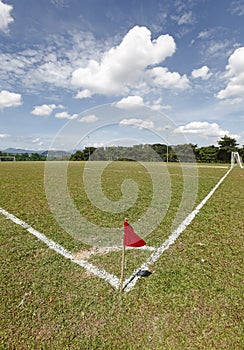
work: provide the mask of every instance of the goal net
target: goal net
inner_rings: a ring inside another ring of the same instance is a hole
[[[240,167],[241,168],[243,168],[242,160],[238,152],[232,152],[231,155],[231,168],[233,168],[236,162]]]

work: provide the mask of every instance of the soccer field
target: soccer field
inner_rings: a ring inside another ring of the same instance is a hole
[[[149,266],[152,273],[149,277],[139,279],[128,292],[120,293],[108,280],[101,278],[92,269],[80,265],[52,249],[21,226],[0,213],[1,247],[1,315],[1,345],[3,349],[28,349],[32,348],[55,349],[201,349],[242,348],[243,313],[242,304],[243,257],[241,247],[243,232],[244,197],[243,184],[244,170],[236,167],[227,176],[189,224],[172,244]],[[121,249],[98,249],[91,254],[91,248],[82,238],[68,233],[56,221],[46,198],[44,177],[45,162],[1,162],[0,167],[0,207],[68,251],[75,260],[85,260],[99,271],[105,271],[111,276],[120,276]],[[138,193],[133,205],[122,212],[110,212],[99,209],[87,197],[82,178],[85,162],[71,162],[67,170],[67,181],[69,193],[80,215],[97,227],[96,235],[107,243],[98,227],[121,228],[125,216],[140,229],[140,220],[151,205],[154,194],[153,181],[142,164],[134,162],[112,162],[104,171],[101,177],[101,187],[106,197],[111,201],[122,200],[121,184],[130,177],[137,183]],[[170,193],[161,221],[145,239],[149,248],[158,249],[182,222],[204,199],[228,171],[228,167],[200,166],[196,169],[183,168],[178,164],[170,164],[162,170],[159,163],[155,163],[150,171],[156,174],[165,171],[164,191]],[[125,279],[129,279],[133,272],[152,256],[154,250],[128,249],[126,253]],[[70,215],[60,203],[64,217]]]

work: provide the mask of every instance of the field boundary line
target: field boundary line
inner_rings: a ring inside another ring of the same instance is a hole
[[[129,278],[124,281],[123,286],[123,291],[128,292],[133,288],[137,282],[141,277],[139,273],[141,271],[149,269],[150,265],[154,264],[160,257],[166,249],[167,249],[171,246],[192,221],[206,203],[211,197],[220,185],[225,179],[228,175],[232,169],[231,167],[225,174],[212,189],[208,194],[186,218],[182,222],[177,229],[175,229],[164,243],[152,253],[150,257],[137,269],[133,272]]]
[[[219,186],[223,182],[233,168],[230,168],[208,194],[186,218],[182,222],[171,234],[168,238],[159,248],[151,247],[143,248],[145,249],[153,251],[150,257],[138,268],[132,273],[130,277],[125,280],[123,284],[123,291],[128,292],[133,288],[137,282],[142,276],[138,272],[149,269],[150,265],[154,264],[160,257],[166,249],[167,249],[171,246],[192,221],[201,209],[211,197]],[[84,259],[76,259],[71,252],[59,244],[45,236],[45,235],[38,231],[28,224],[15,216],[4,209],[0,207],[0,213],[4,215],[8,219],[9,219],[16,224],[22,227],[41,241],[48,246],[48,247],[72,262],[82,267],[90,272],[94,275],[106,281],[113,287],[119,290],[120,280],[117,276],[110,273],[90,263]]]
[[[110,285],[116,289],[120,288],[119,287],[120,281],[118,277],[114,275],[109,273],[103,269],[101,269],[85,260],[79,260],[75,259],[71,252],[66,249],[62,246],[54,241],[48,238],[43,234],[36,230],[28,224],[7,211],[0,207],[0,213],[4,215],[8,219],[9,219],[16,224],[19,225],[25,229],[30,233],[47,245],[48,247],[64,257],[74,263],[84,268],[96,276],[107,281]]]

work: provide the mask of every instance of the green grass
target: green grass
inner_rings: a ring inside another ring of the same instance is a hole
[[[128,293],[118,293],[110,285],[85,271],[48,248],[25,230],[0,215],[1,283],[1,317],[0,349],[183,349],[243,349],[243,257],[241,250],[243,233],[244,197],[243,187],[244,173],[242,169],[235,168],[176,242],[162,255],[153,268],[153,273],[150,277],[140,279],[134,288]],[[74,251],[80,250],[83,246],[81,242],[76,241],[63,231],[52,217],[45,196],[43,184],[44,163],[6,163],[0,164],[0,206],[25,221],[44,234]],[[171,164],[169,168],[172,184],[172,198],[168,212],[162,223],[147,239],[149,245],[159,245],[169,235],[176,207],[179,203],[182,192],[182,181],[179,167]],[[93,218],[90,212],[93,208],[87,206],[87,212],[82,204],[82,185],[76,175],[83,163],[74,163],[70,169],[69,184],[70,191],[78,207],[88,218],[99,222],[103,219],[104,213],[97,211]],[[198,204],[225,173],[227,169],[215,168],[199,168],[199,189],[197,199]],[[104,266],[110,272],[119,274],[121,253],[114,252],[107,255],[94,257],[90,259],[99,266]],[[147,257],[149,252],[127,251],[127,275]],[[116,199],[121,195],[119,189],[123,176],[121,171],[120,177],[110,178],[108,184],[104,178],[104,187],[108,194]],[[140,196],[137,203],[138,208],[128,212],[133,219],[137,219],[148,203]],[[122,215],[112,215],[111,226],[123,219]],[[137,180],[135,163],[125,171],[131,171]],[[139,181],[141,191],[147,190],[142,177]]]

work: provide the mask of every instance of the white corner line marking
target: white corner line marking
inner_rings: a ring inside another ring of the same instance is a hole
[[[4,215],[8,219],[19,225],[25,229],[30,233],[47,245],[48,247],[72,262],[82,267],[90,272],[96,276],[107,281],[110,285],[116,289],[119,289],[120,283],[120,279],[116,276],[107,272],[103,269],[101,269],[85,260],[81,260],[75,259],[71,252],[66,249],[62,246],[54,241],[48,238],[43,234],[36,230],[28,224],[7,211],[0,207],[0,213]],[[213,194],[215,191],[224,180],[232,169],[231,167],[227,172],[214,187],[209,193],[202,201],[183,221],[179,226],[168,238],[159,248],[151,247],[143,248],[145,249],[153,251],[152,255],[136,270],[132,273],[130,277],[125,280],[123,284],[123,291],[129,292],[133,288],[140,277],[137,273],[141,270],[147,270],[151,264],[155,263],[159,259],[163,252],[169,248],[192,221],[203,206]]]
[[[15,223],[21,226],[44,243],[51,249],[55,251],[67,259],[71,260],[71,262],[75,263],[84,268],[96,276],[107,281],[110,285],[116,289],[119,289],[120,281],[118,277],[114,275],[109,273],[104,270],[97,267],[85,260],[78,260],[73,257],[72,253],[67,250],[62,246],[54,241],[48,238],[43,234],[36,230],[32,227],[12,214],[5,210],[0,207],[0,213]]]
[[[214,193],[216,190],[225,179],[228,175],[232,169],[231,167],[226,173],[213,188],[208,194],[200,203],[183,221],[178,227],[177,229],[173,231],[166,241],[158,248],[151,255],[140,267],[133,272],[129,278],[124,281],[123,286],[123,291],[129,292],[135,285],[137,281],[142,277],[138,275],[138,271],[144,270],[148,270],[150,265],[154,263],[159,259],[163,252],[169,248],[176,240],[192,221],[201,209],[206,203]]]

